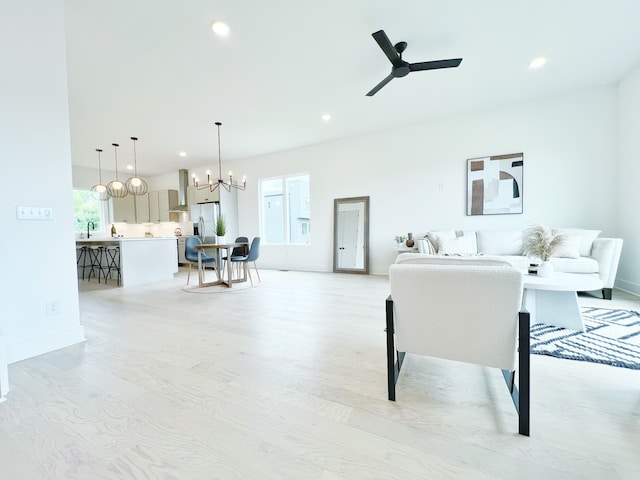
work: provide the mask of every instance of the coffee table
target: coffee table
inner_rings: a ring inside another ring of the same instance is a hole
[[[523,307],[529,310],[532,324],[538,322],[579,331],[585,331],[584,324],[580,312],[577,295],[577,291],[591,291],[603,289],[603,283],[600,278],[584,274],[579,274],[555,272],[551,275],[543,277],[535,275],[523,274]]]

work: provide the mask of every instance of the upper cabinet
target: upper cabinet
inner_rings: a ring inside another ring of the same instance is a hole
[[[178,206],[178,192],[175,190],[160,190],[162,191],[148,192],[148,197],[150,222],[159,222],[178,221],[178,213],[170,213],[169,210]]]
[[[143,195],[136,196],[130,195],[122,199],[114,199],[114,212],[113,221],[117,222],[140,223],[179,221],[177,213],[171,213],[167,210],[174,208],[178,205],[178,192],[175,190],[162,190],[160,191],[153,191]]]
[[[130,195],[123,198],[112,198],[111,201],[112,208],[111,215],[111,223],[121,222],[128,223],[136,223],[136,209],[134,197]]]
[[[137,223],[147,223],[151,221],[150,213],[149,194],[148,192],[147,194],[135,196],[136,214]]]
[[[207,188],[199,190],[196,187],[190,186],[187,191],[187,196],[188,204],[191,205],[199,203],[204,203],[215,202],[220,201],[220,197],[219,188],[212,192]]]

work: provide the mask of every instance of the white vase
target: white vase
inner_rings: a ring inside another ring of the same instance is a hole
[[[548,277],[552,275],[554,271],[553,266],[550,261],[543,261],[539,264],[538,271],[538,275],[542,277]]]

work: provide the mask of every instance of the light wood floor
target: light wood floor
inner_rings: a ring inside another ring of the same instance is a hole
[[[499,371],[434,359],[408,356],[398,386],[398,402],[387,402],[385,360],[384,303],[389,288],[385,277],[338,274],[261,271],[264,284],[254,289],[206,295],[185,292],[186,269],[175,280],[154,286],[125,289],[81,285],[81,318],[88,339],[86,343],[10,365],[11,392],[0,406],[0,480],[185,479],[293,479],[318,480],[399,479],[640,479],[640,372],[532,355],[532,437],[518,436],[516,414]],[[640,300],[616,291],[613,303],[583,296],[581,303],[640,310]]]

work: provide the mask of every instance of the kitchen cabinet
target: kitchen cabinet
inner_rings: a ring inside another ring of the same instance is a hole
[[[195,187],[192,186],[188,188],[187,193],[188,204],[191,205],[199,203],[207,203],[220,201],[220,193],[219,191],[221,187],[218,187],[213,193],[207,188],[199,190]]]
[[[136,211],[136,219],[137,223],[147,223],[151,221],[150,212],[149,193],[141,195],[135,197]]]
[[[111,219],[110,223],[136,223],[136,211],[135,200],[133,196],[129,195],[123,198],[111,198]]]
[[[175,190],[161,190],[161,191],[148,192],[149,217],[151,222],[159,222],[178,221],[178,214],[173,212],[169,212],[169,210],[175,208],[178,204],[178,192]]]

